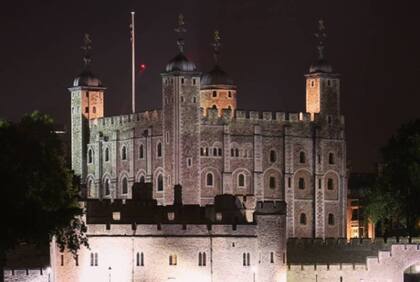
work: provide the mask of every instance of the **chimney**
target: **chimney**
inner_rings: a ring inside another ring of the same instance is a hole
[[[182,186],[178,184],[174,186],[174,205],[182,205]]]

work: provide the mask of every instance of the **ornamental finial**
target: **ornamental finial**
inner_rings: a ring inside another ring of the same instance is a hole
[[[314,35],[318,40],[318,44],[317,48],[319,53],[319,60],[323,60],[324,58],[325,40],[327,37],[325,25],[323,19],[319,19],[318,22],[318,30]]]
[[[215,30],[213,36],[214,42],[212,43],[213,49],[213,54],[216,66],[218,64],[220,57],[221,40],[220,33],[218,30]]]
[[[185,25],[184,18],[183,14],[179,14],[178,19],[178,24],[176,28],[174,29],[177,34],[178,34],[177,45],[179,49],[180,52],[183,53],[184,45],[184,40],[182,37],[182,33],[185,33],[186,31]]]
[[[90,35],[87,33],[84,34],[83,42],[83,46],[81,46],[81,49],[84,51],[83,60],[85,68],[87,68],[89,67],[92,60],[91,58],[91,54],[90,50],[92,49],[92,40],[90,39]]]

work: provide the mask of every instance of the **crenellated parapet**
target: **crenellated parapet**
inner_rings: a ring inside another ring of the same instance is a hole
[[[154,110],[152,111],[147,111],[139,113],[130,114],[124,115],[112,116],[95,119],[89,120],[89,128],[99,130],[104,129],[109,130],[111,129],[116,130],[120,129],[124,127],[134,127],[137,125],[146,125],[160,122],[162,118],[162,110]]]

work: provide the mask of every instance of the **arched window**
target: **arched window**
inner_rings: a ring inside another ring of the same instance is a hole
[[[127,150],[126,146],[123,146],[122,148],[121,155],[121,159],[123,160],[127,160]]]
[[[157,187],[157,191],[163,191],[163,178],[162,174],[159,174],[158,176]]]
[[[301,177],[298,179],[298,185],[299,189],[305,189],[305,179]]]
[[[329,215],[328,213],[328,224],[330,225],[334,225],[335,224],[335,220],[334,215],[330,213]]]
[[[218,156],[222,156],[222,149],[220,148],[218,148]]]
[[[333,190],[334,188],[334,183],[332,178],[328,178],[327,183],[327,189],[329,190]]]
[[[245,187],[245,175],[242,173],[241,172],[238,176],[238,187]]]
[[[329,159],[328,157],[329,161],[329,164],[335,164],[335,160],[334,155],[333,153],[329,153]]]
[[[110,195],[110,181],[107,177],[104,182],[104,193],[106,196]]]
[[[105,148],[105,151],[104,156],[105,154],[104,158],[107,163],[109,160],[109,148],[107,148],[109,147]]]
[[[239,157],[239,150],[237,147],[235,150],[235,157]]]
[[[88,162],[89,164],[93,163],[93,151],[94,150],[90,149],[88,151]]]
[[[145,177],[142,175],[140,178],[140,183],[145,183]]]
[[[301,151],[299,155],[299,162],[302,164],[306,162],[306,158],[305,153],[304,151]]]
[[[159,142],[157,145],[157,157],[162,157],[162,144]]]
[[[214,178],[212,173],[210,171],[208,174],[207,172],[206,179],[206,186],[213,187],[214,183]]]
[[[127,194],[128,192],[128,182],[126,177],[124,177],[122,181],[122,194]]]
[[[274,176],[270,176],[269,181],[269,188],[274,189],[276,188],[276,178]]]
[[[217,149],[215,146],[213,149],[213,156],[217,156],[218,155],[217,150]]]
[[[270,162],[272,163],[276,162],[277,157],[276,152],[275,150],[270,150]]]
[[[139,147],[139,158],[142,159],[144,158],[144,147],[142,143]]]
[[[302,213],[300,215],[300,224],[302,225],[306,225],[307,219],[306,218],[306,214]]]
[[[234,149],[232,147],[231,152],[231,157],[234,157]]]

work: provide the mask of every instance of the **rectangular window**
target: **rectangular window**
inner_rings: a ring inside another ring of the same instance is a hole
[[[288,177],[288,186],[290,189],[291,185],[291,177]]]
[[[166,131],[166,144],[169,144],[169,131]]]
[[[65,265],[64,264],[64,255],[61,255],[61,266]]]
[[[271,252],[270,255],[270,263],[274,263],[274,252]]]
[[[169,258],[169,265],[175,266],[176,264],[177,266],[177,256],[175,255],[170,255]]]
[[[187,158],[187,167],[192,167],[192,158]]]
[[[75,259],[75,265],[78,266],[79,266],[79,258],[77,254],[74,259]]]
[[[89,107],[85,107],[85,113],[89,113]]]

